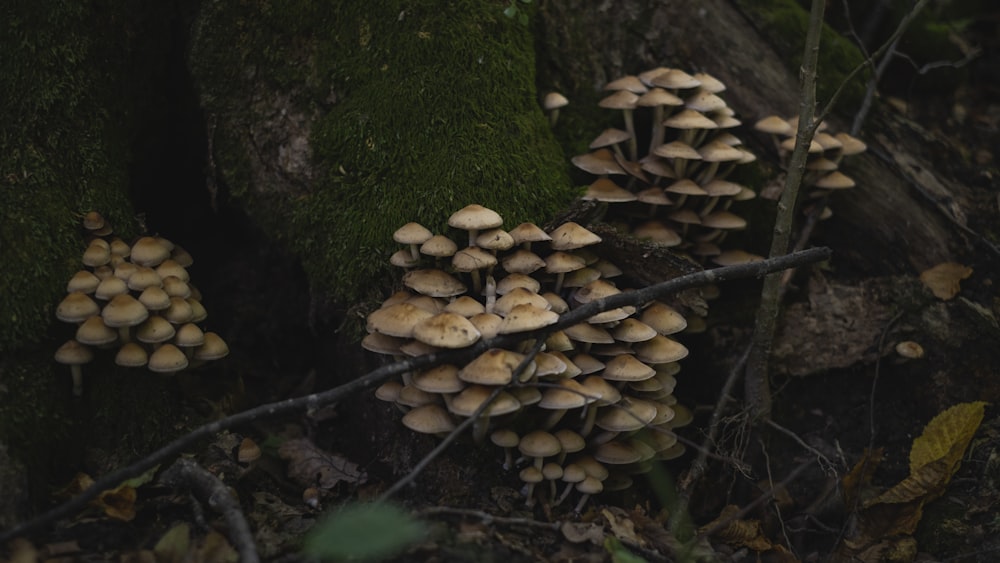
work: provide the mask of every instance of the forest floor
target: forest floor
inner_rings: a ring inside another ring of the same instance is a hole
[[[632,561],[702,560],[747,561],[996,561],[1000,554],[1000,416],[994,404],[987,405],[981,423],[968,413],[950,422],[947,447],[962,442],[955,434],[971,437],[957,453],[945,447],[946,469],[917,477],[910,457],[915,440],[936,415],[955,405],[1000,400],[1000,347],[989,329],[958,328],[958,323],[1000,315],[995,286],[1000,280],[1000,257],[979,250],[972,276],[963,282],[956,300],[944,302],[923,294],[919,305],[896,315],[881,297],[902,287],[924,292],[916,274],[908,279],[880,277],[878,272],[811,268],[798,274],[787,297],[789,315],[776,343],[778,369],[790,373],[806,348],[819,352],[806,376],[776,374],[774,424],[751,434],[735,400],[726,410],[706,473],[692,483],[685,480],[696,450],[701,447],[720,389],[749,343],[758,282],[732,282],[711,305],[706,332],[678,337],[691,351],[678,378],[677,397],[695,412],[695,422],[677,432],[688,447],[685,456],[656,466],[627,490],[597,495],[575,513],[578,496],[555,506],[547,496],[528,508],[515,472],[502,469],[502,452],[459,441],[442,454],[393,499],[425,523],[428,534],[393,559],[401,561]],[[253,426],[222,433],[189,454],[232,489],[251,527],[256,547],[264,560],[298,561],[303,537],[327,512],[344,503],[373,500],[411,471],[438,441],[402,428],[397,409],[366,394],[297,415],[260,419]],[[230,328],[247,338],[234,342],[234,356],[210,384],[191,378],[181,378],[179,397],[188,402],[189,419],[177,422],[183,428],[260,403],[297,396],[345,383],[377,366],[354,342],[359,316],[355,311],[334,311],[304,294],[300,280],[258,278],[256,287],[242,287],[235,309],[270,311],[274,294],[261,288],[272,281],[301,293],[283,319]],[[14,550],[9,561],[90,561],[236,561],[235,541],[219,517],[176,489],[150,480],[137,487],[138,498],[111,498]],[[949,99],[891,103],[967,154],[964,169],[970,183],[996,188],[996,142],[1000,120],[997,90],[961,91]],[[900,340],[922,341],[926,354],[922,359],[902,359],[893,348]],[[924,488],[883,502],[872,501],[881,494],[915,478]],[[257,249],[227,263],[229,275],[256,269]],[[242,462],[237,458],[243,437],[250,437],[264,452],[259,459]],[[973,211],[970,224],[998,221],[995,207]],[[838,314],[827,318],[809,308],[819,303],[833,308]],[[921,330],[955,326],[954,338]],[[310,486],[318,489],[312,505],[302,495]],[[685,510],[677,512],[678,492],[689,500]],[[845,322],[841,316],[858,309],[865,315]],[[127,521],[116,510],[124,507],[135,511]],[[698,544],[682,541],[711,530]],[[838,348],[854,356],[832,360]],[[314,316],[303,324],[303,310]],[[266,318],[247,312],[250,321]]]

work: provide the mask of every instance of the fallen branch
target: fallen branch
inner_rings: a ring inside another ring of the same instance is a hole
[[[479,342],[465,349],[430,354],[408,359],[381,367],[348,383],[323,392],[262,405],[202,426],[155,451],[131,465],[104,475],[89,488],[70,500],[26,522],[0,532],[0,543],[22,536],[79,512],[101,493],[176,456],[199,441],[222,431],[241,426],[265,417],[271,417],[301,410],[314,409],[337,401],[356,392],[375,387],[395,375],[440,364],[466,362],[491,348],[510,346],[528,338],[543,338],[548,334],[579,323],[598,313],[624,306],[638,306],[678,291],[731,280],[759,277],[771,273],[828,259],[832,253],[829,248],[821,247],[762,261],[718,268],[690,274],[636,290],[625,292],[596,300],[562,315],[557,323],[536,331],[503,335]]]
[[[230,541],[239,554],[242,563],[258,563],[260,559],[251,530],[237,499],[232,496],[224,483],[215,475],[211,473],[192,460],[185,458],[181,458],[165,471],[159,481],[171,487],[190,489],[197,498],[222,515],[227,525]]]

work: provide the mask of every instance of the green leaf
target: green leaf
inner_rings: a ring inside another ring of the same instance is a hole
[[[306,554],[323,558],[365,560],[385,558],[400,552],[426,535],[424,524],[396,506],[383,503],[369,504],[356,504],[345,506],[315,526],[305,539],[304,550]]]
[[[507,17],[512,19],[518,14],[518,9],[515,5],[511,5],[504,9],[503,14]]]
[[[608,551],[612,558],[612,563],[647,563],[646,559],[635,555],[628,550],[615,536],[607,536],[604,543],[604,548]]]

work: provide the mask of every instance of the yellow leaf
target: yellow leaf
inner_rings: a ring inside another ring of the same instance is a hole
[[[939,299],[946,300],[952,299],[960,290],[960,281],[969,277],[974,270],[964,265],[952,262],[944,262],[924,271],[920,275],[920,279]]]
[[[979,427],[984,415],[985,402],[959,403],[938,414],[927,424],[922,435],[914,440],[910,454],[910,474],[915,474],[919,468],[933,461],[944,459],[949,469],[946,482],[956,470],[968,444]]]

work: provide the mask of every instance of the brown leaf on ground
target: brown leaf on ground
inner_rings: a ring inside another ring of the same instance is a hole
[[[287,441],[280,446],[278,452],[280,457],[289,461],[288,468],[288,476],[304,487],[315,486],[325,489],[332,488],[342,481],[354,484],[364,483],[367,479],[363,472],[358,469],[358,465],[339,455],[324,451],[319,448],[309,440],[302,438]]]
[[[883,459],[884,448],[877,448],[871,451],[866,448],[861,458],[842,480],[842,490],[845,506],[851,509],[856,506],[860,506],[861,502],[865,499],[865,493],[872,487],[871,482],[875,471]]]
[[[920,273],[920,279],[940,300],[951,300],[960,290],[960,281],[969,277],[973,272],[972,268],[953,262],[944,262]]]
[[[760,552],[772,550],[775,546],[765,535],[760,521],[756,519],[740,520],[730,520],[740,509],[734,505],[727,505],[716,519],[702,527],[701,533],[714,528],[720,523],[725,522],[722,528],[715,533],[714,537],[730,545],[741,547],[746,547],[754,551]]]
[[[601,510],[602,515],[609,525],[611,533],[616,537],[624,542],[645,547],[645,541],[636,534],[635,525],[629,516],[623,509],[616,507],[608,507]]]

